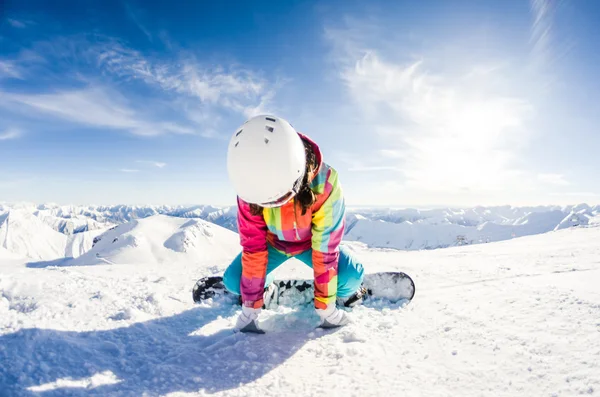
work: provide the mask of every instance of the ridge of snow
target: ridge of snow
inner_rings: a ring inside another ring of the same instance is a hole
[[[66,215],[65,218],[52,214],[45,210],[39,210],[33,213],[44,222],[58,232],[69,235],[90,231],[110,228],[116,224],[109,222],[99,222],[82,215]]]
[[[89,251],[69,263],[73,265],[122,264],[170,264],[183,261],[196,261],[209,253],[213,255],[230,256],[234,255],[240,250],[238,234],[221,227],[201,220],[181,218],[164,215],[153,215],[155,216],[135,220],[116,226],[96,237],[94,245]]]

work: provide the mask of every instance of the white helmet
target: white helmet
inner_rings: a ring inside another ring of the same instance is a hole
[[[285,120],[276,116],[262,115],[251,118],[238,128],[231,138],[228,149],[227,164],[229,177],[239,197],[246,202],[266,207],[276,207],[284,204],[294,197],[301,185],[305,172],[306,160],[303,142],[295,129]]]

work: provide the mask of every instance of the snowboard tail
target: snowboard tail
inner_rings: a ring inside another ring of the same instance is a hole
[[[412,300],[415,294],[415,285],[410,276],[402,272],[378,272],[364,275],[362,286],[366,289],[365,299],[376,298],[387,300],[394,303],[402,301],[408,303]],[[293,279],[276,280],[265,288],[264,297],[264,308],[273,308],[279,305],[292,306],[307,304],[313,302],[314,296],[313,280]],[[193,301],[199,303],[207,299],[228,295],[236,298],[237,304],[241,304],[241,297],[226,290],[221,276],[208,276],[198,280],[193,289]],[[351,298],[346,302],[346,306],[352,306],[353,302]]]

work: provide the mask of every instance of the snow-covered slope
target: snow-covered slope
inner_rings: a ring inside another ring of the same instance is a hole
[[[189,219],[173,217],[162,215],[156,215],[151,217],[132,221],[117,226],[97,237],[92,249],[70,263],[74,265],[90,265],[106,263],[119,264],[137,264],[160,263],[168,265],[178,262],[185,261],[193,263],[204,257],[213,256],[233,255],[239,251],[239,238],[237,234],[221,227],[199,219]]]
[[[240,308],[220,301],[195,306],[191,301],[191,286],[198,277],[221,273],[233,257],[207,251],[193,263],[184,262],[110,265],[32,268],[17,264],[3,266],[0,277],[0,395],[15,396],[52,395],[99,396],[315,396],[326,395],[349,396],[554,396],[595,395],[600,389],[600,259],[600,227],[573,228],[501,242],[428,251],[398,251],[370,249],[358,242],[347,243],[368,272],[399,269],[412,275],[418,288],[413,302],[404,308],[383,302],[369,301],[350,312],[353,324],[338,330],[324,331],[315,329],[318,319],[311,306],[265,310],[260,316],[267,335],[248,335],[231,332]],[[172,247],[182,252],[186,238],[179,232],[193,226],[158,218],[165,230],[139,222],[119,235],[140,239],[141,232],[161,234],[151,238],[159,256]],[[299,269],[298,276],[311,277],[311,270],[293,260],[278,269],[281,278]],[[212,234],[216,241],[224,237]]]
[[[43,222],[31,213],[24,210],[12,210],[3,217],[4,219],[0,226],[0,246],[15,254],[34,259],[45,260],[49,260],[64,257],[67,240],[67,236],[57,232]]]
[[[103,229],[80,233],[68,236],[53,229],[44,221],[27,210],[17,209],[0,215],[0,247],[17,256],[28,258],[32,260],[47,261],[68,257],[78,257],[92,247],[93,239],[104,231]]]
[[[445,247],[453,245],[457,243],[457,236],[464,235],[469,233],[469,228],[463,226],[449,223],[435,225],[424,222],[414,223],[407,221],[400,223],[393,223],[380,220],[371,220],[362,218],[356,221],[351,229],[346,236],[346,240],[362,242],[372,247],[380,247],[395,248],[404,250],[427,249]]]
[[[116,225],[111,222],[98,222],[82,215],[78,215],[73,217],[63,218],[52,215],[45,214],[45,211],[35,211],[34,214],[35,215],[52,228],[57,231],[64,234],[69,235],[90,231],[106,229]]]
[[[392,248],[406,250],[442,248],[459,245],[485,243],[538,234],[570,227],[586,226],[596,216],[600,214],[600,207],[581,206],[556,208],[547,208],[543,210],[539,207],[508,210],[502,206],[494,210],[478,208],[466,211],[442,210],[428,216],[414,210],[384,211],[379,213],[367,212],[368,217],[360,213],[351,212],[348,218],[348,230],[345,237],[347,240],[363,242],[371,247],[384,248]]]
[[[25,259],[23,257],[13,253],[9,251],[2,247],[0,247],[0,265],[4,265],[9,263],[18,262],[22,263]]]
[[[68,236],[64,256],[67,258],[77,258],[82,255],[88,252],[93,246],[94,242],[96,238],[103,234],[107,229],[97,229],[93,230],[79,233]]]
[[[600,207],[591,207],[585,204],[581,204],[570,209],[570,213],[564,217],[562,221],[556,226],[555,230],[558,230],[566,228],[579,226],[583,225],[587,225],[595,222],[597,217],[600,216]]]

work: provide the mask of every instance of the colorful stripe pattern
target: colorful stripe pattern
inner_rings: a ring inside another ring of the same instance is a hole
[[[315,289],[315,308],[325,308],[326,304],[334,303],[337,295],[337,282],[339,247],[344,232],[345,206],[342,189],[336,170],[322,161],[321,153],[317,145],[306,136],[300,135],[312,144],[320,164],[310,184],[311,188],[318,198],[315,204],[303,216],[300,206],[293,200],[278,208],[264,208],[262,215],[252,216],[248,203],[238,198],[238,227],[242,249],[242,274],[240,288],[243,304],[250,307],[258,308],[263,305],[263,293],[268,259],[267,244],[290,257],[297,255],[312,248],[312,255]]]

